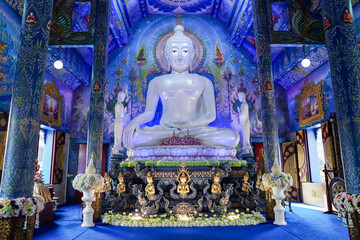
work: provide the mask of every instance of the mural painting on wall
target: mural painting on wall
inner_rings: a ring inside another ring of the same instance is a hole
[[[304,86],[301,90],[300,95],[296,97],[298,115],[299,117],[299,125],[301,126],[310,125],[317,121],[321,121],[324,117],[323,101],[322,88],[321,82],[316,85],[312,82],[313,83],[309,83],[306,79]]]
[[[63,96],[61,96],[58,88],[56,87],[55,80],[51,81],[53,82],[49,82],[44,86],[42,100],[40,118],[40,120],[47,123],[49,126],[53,126],[60,127],[61,125],[61,114],[63,109],[60,108],[62,108]]]
[[[52,94],[48,94],[44,95],[44,104],[47,100],[48,105],[42,109],[42,115],[47,117],[41,121],[47,122],[50,118],[51,123],[50,126],[56,129],[66,133],[70,133],[71,116],[72,98],[73,94],[71,89],[66,86],[61,82],[55,79],[50,75],[46,73],[45,75],[44,88],[44,94],[46,91],[46,87],[52,84],[54,88],[58,89],[59,95],[54,98]],[[54,120],[59,123],[57,125],[52,123]],[[50,106],[53,108],[50,112]],[[61,101],[57,100],[61,98]],[[55,110],[56,107],[59,110]]]
[[[5,110],[3,111],[9,112],[10,106],[10,102],[12,91],[16,59],[18,47],[18,43],[20,28],[21,19],[17,13],[11,9],[11,7],[7,5],[8,4],[0,0],[0,110]]]
[[[240,103],[238,97],[238,92],[244,92],[249,106],[251,129],[251,137],[262,137],[262,124],[260,110],[259,85],[257,79],[256,68],[251,59],[247,59],[240,50],[234,47],[228,39],[226,30],[222,23],[215,19],[204,16],[184,16],[181,20],[185,30],[185,34],[191,38],[195,45],[196,53],[192,66],[192,71],[209,78],[214,83],[217,115],[216,120],[209,126],[224,127],[230,127],[238,131],[240,126],[237,107]],[[148,83],[155,77],[169,72],[167,62],[162,53],[166,41],[173,33],[173,29],[176,24],[176,18],[172,16],[151,16],[138,22],[134,26],[132,41],[113,59],[109,59],[107,74],[109,80],[106,87],[106,111],[104,117],[104,140],[112,141],[114,118],[113,107],[116,103],[117,93],[121,90],[126,93],[125,103],[128,109],[125,115],[124,122],[128,122],[144,110]],[[74,137],[82,139],[86,138],[88,104],[84,99],[88,99],[89,93],[89,87],[80,87],[74,91],[72,121],[71,131]],[[155,119],[145,125],[150,126],[159,121],[162,107],[159,103]],[[280,110],[281,115],[288,112]],[[288,129],[284,123],[283,129]]]
[[[52,45],[76,45],[93,44],[93,33],[95,22],[94,23],[96,9],[96,5],[94,0],[89,0],[85,1],[81,0],[58,0],[54,2],[52,18],[52,22],[50,31],[49,44]],[[77,13],[89,8],[90,3],[90,12],[83,16],[78,15]],[[74,17],[77,21],[71,21]],[[86,2],[87,4],[81,3]]]
[[[288,0],[287,2],[283,2],[275,1],[272,2],[272,7],[274,30],[275,30],[272,35],[272,43],[325,43],[324,28],[322,19],[321,8],[321,1],[299,0]],[[290,18],[287,19],[283,18],[282,24],[279,24],[279,12],[290,12]],[[291,25],[290,29],[285,26]]]
[[[293,132],[297,131],[306,127],[307,123],[313,125],[319,123],[329,120],[329,117],[331,113],[335,112],[335,106],[333,97],[331,80],[330,75],[330,71],[328,63],[326,63],[308,75],[301,81],[299,83],[288,89],[287,94],[289,112],[290,124],[290,131]],[[301,91],[304,87],[307,80],[309,84],[320,86],[318,95],[322,97],[322,103],[323,113],[317,104],[313,103],[312,108],[311,106],[310,95],[302,97],[304,107],[309,105],[310,112],[308,114],[307,108],[301,110],[301,117],[300,115],[301,101],[300,103],[295,99],[300,97]],[[299,121],[300,117],[305,120],[305,124],[301,125]],[[319,113],[315,114],[317,110]]]

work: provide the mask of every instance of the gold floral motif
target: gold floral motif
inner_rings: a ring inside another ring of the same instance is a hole
[[[11,218],[1,218],[0,221],[0,236],[4,239],[10,239],[11,220]]]
[[[33,237],[33,232],[35,224],[35,215],[28,217],[27,225],[27,229],[23,229],[25,221],[25,216],[18,217],[14,218],[1,218],[0,221],[0,238],[3,239],[32,239]]]

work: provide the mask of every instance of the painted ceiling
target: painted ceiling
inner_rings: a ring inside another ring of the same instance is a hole
[[[233,45],[241,50],[255,65],[256,57],[251,0],[111,0],[111,9],[109,43],[109,59],[125,46],[129,44],[132,26],[141,19],[151,15],[208,15],[220,20],[226,28],[230,39]],[[324,47],[307,47],[306,53],[314,63],[309,69],[302,69],[299,63],[304,56],[302,44],[297,43],[290,46],[280,46],[272,47],[272,55],[274,70],[274,81],[284,88],[287,89],[303,79],[305,75],[322,65],[327,58],[326,51]],[[65,62],[65,70],[58,72],[48,63],[47,68],[50,73],[64,82],[69,88],[74,89],[80,86],[89,84],[90,76],[81,70],[73,64],[83,64],[85,70],[91,69],[93,50],[89,45],[83,46],[64,46],[59,51],[58,46],[64,43],[53,43],[54,46],[50,46],[49,59],[50,64],[60,53]],[[278,1],[272,4],[272,18],[274,30],[280,32],[292,30],[290,16],[295,15],[300,16],[310,9],[311,14],[319,14],[319,1],[302,0],[309,9],[297,9],[299,0],[290,0],[286,2]],[[73,23],[72,30],[77,31],[85,31],[91,24],[91,15],[90,8],[84,4],[71,0],[54,0],[54,8],[59,7],[63,8],[70,2],[74,4],[73,16],[69,21]],[[21,15],[24,0],[3,0]],[[76,56],[82,57],[74,63]],[[353,0],[353,4],[359,2]],[[318,18],[314,15],[314,21]]]

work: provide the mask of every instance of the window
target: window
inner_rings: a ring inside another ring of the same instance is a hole
[[[313,128],[307,129],[308,147],[309,154],[310,168],[312,182],[325,182],[325,176],[323,171],[325,162],[325,158],[322,138],[322,134],[320,125],[317,125]]]
[[[48,127],[41,125],[40,133],[39,137],[38,154],[38,163],[43,174],[44,183],[46,184],[50,184],[52,160],[53,148],[54,130]]]

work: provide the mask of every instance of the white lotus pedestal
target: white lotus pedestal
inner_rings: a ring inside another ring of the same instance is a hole
[[[83,193],[82,201],[84,201],[86,205],[86,206],[83,210],[83,222],[81,226],[82,227],[92,227],[95,225],[93,221],[93,218],[94,210],[91,206],[92,202],[96,199],[95,198],[94,194],[95,190],[84,190]]]
[[[286,199],[285,198],[284,191],[286,189],[277,187],[272,187],[272,194],[273,192],[272,198],[275,200],[276,204],[274,208],[275,220],[273,223],[273,224],[280,225],[287,225],[286,221],[285,220],[285,209],[282,205],[282,200]]]

